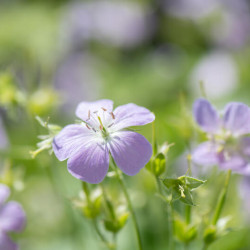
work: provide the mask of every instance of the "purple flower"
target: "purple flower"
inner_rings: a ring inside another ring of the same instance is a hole
[[[15,250],[19,249],[17,245],[10,239],[7,233],[12,232],[20,232],[24,228],[26,220],[26,217],[24,212],[20,204],[14,201],[10,201],[6,203],[5,202],[8,197],[10,193],[9,189],[6,185],[0,184],[0,249],[3,250]]]
[[[194,118],[203,131],[207,133],[208,141],[201,144],[196,148],[192,155],[193,162],[199,165],[209,166],[210,165],[218,165],[223,169],[231,169],[241,174],[250,175],[250,138],[248,135],[250,132],[250,109],[246,104],[233,102],[228,104],[220,116],[213,106],[205,99],[198,99],[194,104],[193,110]]]
[[[131,103],[117,107],[113,112],[113,102],[110,100],[100,100],[95,102],[83,102],[79,104],[76,110],[76,114],[83,122],[80,124],[68,125],[54,138],[53,145],[54,152],[57,158],[61,161],[67,159],[68,170],[74,177],[90,183],[99,183],[104,179],[109,167],[109,152],[120,169],[127,175],[135,175],[143,168],[150,159],[152,154],[152,148],[149,142],[141,135],[132,131],[126,130],[127,127],[144,125],[152,122],[155,118],[154,114],[147,109]]]

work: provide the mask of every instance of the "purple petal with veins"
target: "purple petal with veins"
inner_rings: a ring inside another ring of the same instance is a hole
[[[84,144],[88,142],[92,137],[91,136],[91,132],[86,126],[80,125],[74,124],[76,125],[69,125],[63,128],[61,132],[55,137],[52,144],[54,152],[57,158],[61,161],[62,161],[74,155],[79,149],[83,148]]]
[[[113,130],[117,131],[118,130],[132,126],[139,126],[144,125],[150,123],[155,120],[155,115],[147,109],[143,107],[135,105],[136,104],[130,103],[128,104],[117,107],[114,111],[115,118],[115,123],[113,127]]]
[[[79,151],[73,156],[69,159],[68,164],[68,171],[75,177],[83,181],[88,182],[94,184],[99,183],[103,180],[107,173],[109,166],[109,154],[107,145],[104,145],[100,142],[89,143],[86,147]]]
[[[130,175],[134,175],[138,173],[146,164],[150,159],[152,155],[152,148],[150,143],[141,135],[137,133],[129,131],[122,131],[114,133],[112,140],[109,143],[109,148],[112,156],[117,165],[125,174]]]

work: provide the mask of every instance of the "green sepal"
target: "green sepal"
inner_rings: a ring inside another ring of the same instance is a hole
[[[99,216],[101,211],[101,204],[102,198],[103,197],[99,196],[97,198],[90,202],[90,204],[87,204],[82,207],[82,209],[84,216],[88,218],[93,219]]]
[[[175,233],[175,235],[181,242],[188,243],[192,241],[196,238],[198,233],[197,226],[195,225],[190,224],[188,225],[182,220],[178,218],[177,217],[174,221]]]
[[[178,178],[183,182],[185,182],[186,186],[192,190],[197,188],[202,185],[206,183],[206,181],[201,180],[188,176],[182,176]]]
[[[196,204],[194,204],[191,192],[193,189],[197,188],[203,184],[205,183],[205,181],[199,180],[192,177],[186,176],[180,176],[182,177],[174,178],[167,178],[163,180],[163,184],[169,189],[171,190],[172,197],[172,201],[179,200],[184,203],[188,205],[194,206]]]
[[[124,212],[124,213],[120,215],[117,219],[111,220],[113,219],[105,219],[104,221],[104,225],[106,229],[107,230],[111,232],[116,233],[122,229],[125,225],[127,221],[129,214],[128,212]]]
[[[203,238],[204,242],[208,245],[210,244],[217,239],[217,229],[215,225],[209,225],[205,230],[203,236]]]
[[[167,178],[163,180],[164,185],[169,189],[172,188],[179,187],[177,186],[184,184],[177,178],[178,179],[171,178]]]
[[[153,165],[154,173],[157,177],[164,173],[166,168],[166,158],[164,154],[162,153],[158,153],[160,154],[157,154],[153,162]]]
[[[151,173],[157,177],[158,177],[165,172],[166,166],[166,158],[164,154],[162,153],[158,153],[154,158],[150,160],[148,164],[146,165],[146,169],[151,172]]]

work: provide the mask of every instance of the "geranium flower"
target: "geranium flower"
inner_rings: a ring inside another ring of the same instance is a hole
[[[11,232],[19,232],[23,230],[26,220],[26,216],[20,204],[14,201],[10,201],[6,203],[5,202],[8,197],[10,193],[9,189],[6,185],[0,184],[0,249],[3,250],[15,250],[19,249],[17,245],[9,238],[8,233]]]
[[[193,112],[194,118],[202,130],[207,133],[208,141],[201,144],[196,148],[192,155],[193,162],[199,165],[209,166],[210,165],[217,165],[224,169],[231,169],[241,174],[250,175],[250,137],[248,136],[250,133],[250,109],[246,104],[234,102],[228,104],[220,116],[214,107],[205,99],[199,99],[194,103]]]
[[[101,100],[94,102],[83,102],[79,104],[76,110],[76,114],[83,122],[80,124],[68,125],[54,138],[53,145],[53,149],[56,156],[60,161],[68,159],[67,166],[70,173],[77,178],[90,183],[99,183],[104,179],[109,167],[109,151],[118,167],[127,175],[135,175],[143,168],[150,159],[152,154],[152,148],[149,142],[141,135],[137,133],[125,129],[131,126],[135,126],[144,125],[152,122],[155,118],[154,114],[147,109],[131,103],[117,107],[113,112],[113,102],[110,100]]]

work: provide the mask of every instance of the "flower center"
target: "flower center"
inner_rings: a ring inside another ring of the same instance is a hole
[[[113,112],[109,112],[106,108],[102,107],[101,109],[93,111],[89,110],[88,113],[88,118],[84,122],[87,128],[95,133],[99,134],[106,140],[108,139],[110,134],[109,130],[114,124],[115,116]]]

